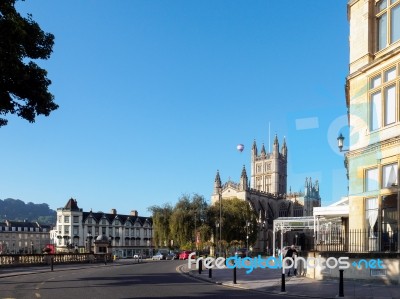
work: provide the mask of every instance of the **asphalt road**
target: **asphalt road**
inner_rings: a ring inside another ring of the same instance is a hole
[[[282,299],[287,297],[279,295],[263,294],[209,283],[192,278],[177,271],[178,267],[184,263],[180,261],[158,261],[133,264],[128,260],[116,265],[111,264],[93,267],[87,267],[80,269],[58,271],[41,273],[6,277],[0,278],[0,299],[12,298],[23,299],[42,298],[46,299],[95,298],[101,299],[118,298],[190,298],[194,297],[203,298],[278,298]]]

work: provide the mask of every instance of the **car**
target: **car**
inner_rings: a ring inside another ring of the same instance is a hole
[[[179,259],[179,253],[175,251],[170,251],[166,256],[166,260],[172,260]]]
[[[189,258],[189,255],[193,252],[191,251],[182,251],[179,255],[179,260],[185,260]],[[195,259],[196,258],[195,255],[192,255],[192,259]]]
[[[174,260],[175,259],[175,255],[173,253],[169,253],[168,255],[167,253],[166,260]]]
[[[249,252],[248,252],[247,248],[242,248],[237,250],[236,250],[234,254],[235,256],[243,258],[244,257],[245,257],[249,256]]]
[[[162,260],[166,259],[166,255],[160,252],[156,253],[158,254],[153,255],[152,260]]]

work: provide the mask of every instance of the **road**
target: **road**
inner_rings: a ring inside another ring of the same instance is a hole
[[[190,297],[207,298],[265,298],[266,294],[258,293],[209,283],[192,278],[178,271],[179,266],[184,263],[180,261],[158,261],[133,264],[130,260],[106,265],[86,266],[80,269],[61,270],[55,267],[53,272],[47,272],[34,274],[4,277],[0,279],[0,299],[6,299],[14,298],[18,299],[47,298],[51,299],[90,298],[106,299],[113,298],[186,298]],[[285,296],[268,294],[267,298],[286,298]]]

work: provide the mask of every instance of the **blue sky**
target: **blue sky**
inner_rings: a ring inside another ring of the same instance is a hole
[[[27,0],[16,5],[21,14],[31,13],[42,29],[55,35],[54,51],[50,60],[37,62],[47,70],[52,83],[50,89],[60,107],[48,117],[39,117],[34,125],[15,117],[9,117],[9,125],[0,129],[2,165],[0,175],[0,198],[17,198],[26,202],[47,203],[54,209],[64,206],[70,197],[76,198],[81,209],[107,212],[114,207],[121,215],[137,209],[140,215],[150,215],[146,208],[167,202],[174,204],[182,194],[200,193],[209,201],[213,188],[213,182],[218,168],[223,182],[230,178],[238,182],[243,164],[250,171],[250,148],[254,139],[268,148],[270,126],[271,138],[277,133],[280,143],[285,135],[289,154],[288,185],[294,192],[303,188],[305,177],[319,180],[323,206],[347,194],[347,184],[342,154],[338,153],[336,141],[339,131],[347,135],[344,86],[348,68],[348,27],[346,7],[347,0],[305,1],[205,1],[131,1],[77,0],[73,1]],[[246,146],[241,154],[235,147],[239,142]]]

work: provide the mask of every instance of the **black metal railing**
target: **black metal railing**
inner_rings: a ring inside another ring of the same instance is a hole
[[[334,231],[321,231],[315,233],[313,249],[317,251],[331,251],[354,252],[397,252],[399,244],[398,243],[398,235],[397,231],[386,232],[365,230],[351,230],[347,231],[343,230],[336,230]]]

